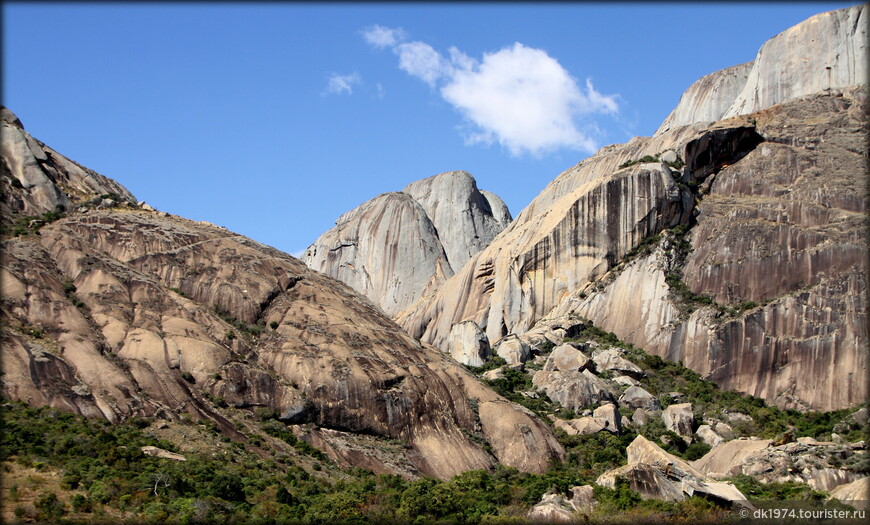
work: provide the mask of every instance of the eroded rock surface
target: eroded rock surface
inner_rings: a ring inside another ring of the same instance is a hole
[[[715,72],[696,81],[682,96],[677,106],[660,127],[656,135],[677,127],[704,121],[715,121],[768,108],[785,101],[820,92],[866,83],[868,58],[866,4],[819,14],[783,32],[766,42],[759,51],[754,61]]]
[[[492,345],[508,333],[522,334],[546,316],[577,314],[645,350],[674,361],[680,361],[725,388],[750,393],[782,407],[824,410],[851,406],[866,399],[867,322],[866,318],[867,254],[865,180],[867,143],[865,6],[858,6],[816,16],[766,43],[753,63],[712,75],[690,91],[676,112],[686,116],[672,121],[659,134],[604,148],[554,179],[489,246],[474,256],[433,294],[396,318],[415,337],[444,349],[453,324],[471,319],[485,330]],[[674,249],[633,252],[645,240],[678,225],[688,229],[692,250],[674,260]],[[667,279],[675,270],[688,291],[722,305],[722,309],[700,307],[676,300]],[[684,162],[626,164],[648,155],[672,159],[671,150]],[[736,97],[726,109],[716,92]],[[718,122],[698,122],[720,113]],[[721,315],[731,307],[737,314]]]
[[[863,443],[853,444],[840,444],[801,438],[800,440],[776,446],[771,440],[739,439],[723,443],[692,463],[695,468],[714,478],[723,478],[741,474],[749,475],[765,483],[794,481],[807,484],[817,490],[830,491],[839,485],[849,483],[864,477],[854,466],[867,458]]]
[[[119,207],[75,212],[39,228],[39,233],[5,239],[2,246],[3,396],[115,421],[138,415],[211,421],[230,439],[244,439],[214,399],[241,409],[268,408],[287,424],[313,424],[336,461],[375,467],[381,470],[428,475],[445,478],[470,469],[489,469],[498,462],[529,471],[545,471],[549,459],[564,454],[549,428],[526,410],[499,397],[442,352],[413,340],[369,301],[345,285],[312,270],[290,256],[222,228],[144,209],[132,199]],[[369,455],[366,448],[335,437],[342,432],[401,442],[393,458]],[[27,203],[32,186],[13,187],[14,198]],[[4,165],[16,166],[15,150],[4,149]],[[74,180],[69,173],[58,180]]]
[[[119,201],[136,202],[132,194],[118,183],[80,165],[59,154],[26,132],[21,122],[9,108],[1,107],[2,111],[2,121],[0,131],[2,154],[0,165],[0,183],[3,189],[3,197],[0,203],[0,223],[8,224],[17,216],[37,216],[48,212],[69,211],[83,200],[97,198],[101,195],[112,195]]]
[[[557,312],[573,312],[593,320],[595,324],[652,353],[671,360],[679,360],[721,386],[750,393],[783,407],[826,410],[854,405],[866,398],[867,340],[866,272],[867,268],[864,185],[867,161],[861,152],[866,145],[865,87],[837,96],[820,95],[790,102],[753,115],[756,129],[766,140],[738,161],[711,173],[703,184],[709,190],[698,204],[696,222],[688,236],[692,249],[681,266],[674,266],[673,250],[657,249],[644,258],[632,261],[593,296],[568,300]],[[665,281],[668,273],[678,269],[688,289],[736,312],[725,316],[720,309],[677,302]]]
[[[413,306],[419,299],[432,291],[466,262],[468,258],[487,245],[511,220],[510,214],[501,199],[491,193],[481,193],[471,175],[463,171],[454,171],[440,174],[408,185],[402,191],[379,195],[340,217],[333,228],[324,233],[307,249],[302,258],[309,267],[342,281],[367,297],[393,317]]]

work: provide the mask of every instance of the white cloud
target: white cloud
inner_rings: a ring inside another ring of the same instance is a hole
[[[363,30],[362,34],[367,43],[378,49],[394,46],[406,38],[406,34],[404,30],[400,28],[389,28],[378,25],[374,25]]]
[[[349,94],[353,94],[353,86],[361,83],[362,79],[358,73],[354,73],[347,75],[341,75],[334,73],[329,77],[326,89],[328,93],[339,94],[345,93]]]
[[[450,65],[434,48],[424,42],[411,42],[397,45],[394,49],[399,56],[399,67],[406,72],[423,80],[433,88],[439,78],[449,74],[451,70]]]
[[[446,57],[424,42],[406,42],[389,45],[399,57],[399,68],[439,90],[440,95],[460,112],[467,121],[465,136],[467,144],[498,142],[515,156],[525,153],[537,155],[562,147],[593,152],[598,147],[593,137],[600,134],[599,127],[587,117],[593,114],[619,114],[618,95],[605,95],[595,90],[591,80],[585,80],[585,91],[559,62],[544,51],[517,43],[492,53],[485,53],[479,62],[453,46]],[[388,29],[375,26],[384,32]]]

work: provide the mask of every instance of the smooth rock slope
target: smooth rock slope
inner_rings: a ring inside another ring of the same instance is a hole
[[[503,201],[492,193],[479,191],[471,174],[463,171],[451,171],[408,184],[401,192],[387,193],[371,199],[337,219],[335,227],[322,234],[306,251],[302,259],[309,267],[342,281],[370,299],[392,317],[410,308],[422,297],[432,292],[472,256],[488,244],[512,219]]]
[[[41,173],[45,194],[63,195],[77,210],[24,235],[6,236],[2,248],[2,340],[3,361],[2,392],[5,397],[115,421],[138,415],[212,422],[226,437],[243,442],[246,438],[228,419],[221,406],[253,411],[257,407],[274,410],[289,429],[323,447],[337,461],[382,472],[446,477],[471,469],[488,469],[499,463],[539,472],[563,452],[549,428],[528,411],[501,398],[441,352],[414,341],[366,299],[343,284],[314,271],[288,255],[208,223],[198,223],[136,205],[129,192],[107,179],[87,193],[70,193],[65,181],[75,181],[80,167],[64,173],[56,168],[73,164],[57,156]],[[350,433],[403,443],[390,458],[335,441]],[[9,170],[19,185],[4,177],[14,202],[38,202],[32,191],[43,191],[39,185],[30,185],[20,170]],[[3,166],[21,166],[29,157],[19,158],[22,134],[4,134]],[[103,208],[93,200],[107,187],[129,198]]]

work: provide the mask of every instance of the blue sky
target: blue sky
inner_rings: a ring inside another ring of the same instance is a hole
[[[29,132],[64,155],[125,185],[140,199],[170,213],[210,221],[290,253],[302,251],[341,214],[383,192],[401,190],[406,184],[444,171],[464,169],[475,176],[479,187],[501,195],[515,216],[552,179],[602,146],[653,133],[691,82],[715,70],[752,60],[764,41],[814,14],[858,3],[556,3],[550,4],[368,3],[191,3],[3,3],[3,103],[18,115]]]

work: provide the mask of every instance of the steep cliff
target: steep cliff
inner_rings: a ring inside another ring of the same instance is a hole
[[[414,341],[367,300],[344,285],[310,269],[292,257],[221,228],[137,206],[129,192],[110,180],[90,175],[108,185],[70,195],[60,183],[75,181],[78,171],[53,173],[44,163],[31,169],[41,169],[44,185],[53,185],[52,194],[64,196],[76,211],[60,217],[54,215],[5,237],[2,248],[3,396],[115,421],[137,415],[210,421],[226,436],[243,442],[245,437],[230,419],[228,410],[272,409],[295,432],[317,439],[331,432],[359,434],[403,443],[388,461],[362,448],[346,454],[324,446],[337,459],[381,472],[420,473],[444,478],[469,469],[491,468],[498,462],[525,470],[540,471],[563,452],[547,426],[524,409],[499,397],[441,352]],[[35,202],[34,191],[43,191],[10,169],[19,184],[6,180],[14,202]],[[33,140],[23,131],[18,135],[4,133],[4,166],[19,166],[26,162],[6,141]],[[107,187],[128,198],[105,205],[98,194]],[[54,153],[51,168],[73,164]]]
[[[834,90],[867,83],[867,23],[866,4],[819,14],[773,37],[762,46],[754,61],[710,74],[697,81],[683,94],[677,106],[658,129],[657,135],[679,126],[706,121],[715,121],[768,108],[784,101],[828,90]]]
[[[96,198],[102,203],[101,195],[119,201],[135,202],[133,195],[121,185],[66,158],[25,132],[19,119],[4,106],[1,113],[2,157],[0,164],[0,183],[3,189],[3,197],[0,203],[0,221],[4,224],[10,224],[17,216],[35,216],[58,211],[71,211],[75,199]]]
[[[816,95],[788,102],[750,116],[766,141],[742,159],[704,180],[696,221],[686,237],[692,247],[682,262],[674,260],[675,250],[665,248],[619,268],[580,298],[577,294],[555,312],[580,314],[648,351],[683,363],[727,388],[747,392],[785,407],[831,410],[861,403],[867,396],[867,320],[866,141],[867,131],[865,89],[838,96]],[[694,293],[688,302],[666,282]]]
[[[473,177],[465,171],[451,171],[409,184],[401,192],[387,193],[371,199],[337,219],[335,227],[322,234],[306,251],[301,259],[310,267],[345,283],[369,298],[391,317],[413,306],[421,297],[433,291],[472,256],[488,244],[511,220],[510,213],[501,199],[491,193],[479,191]]]
[[[755,62],[707,76],[689,89],[662,129],[653,137],[638,137],[625,144],[606,147],[552,181],[498,238],[417,306],[396,318],[410,334],[449,352],[448,338],[452,325],[469,319],[485,330],[491,345],[509,333],[522,334],[548,315],[583,314],[623,338],[668,358],[679,359],[723,386],[751,392],[783,406],[839,408],[865,400],[866,351],[866,233],[863,226],[866,213],[866,82],[861,73],[867,58],[863,5],[816,16],[766,43]],[[624,260],[676,225],[688,233],[689,248],[680,254],[668,249],[667,265],[655,259],[636,260],[623,275]],[[845,90],[818,88],[815,72],[830,61],[829,49],[841,50],[839,68],[849,72],[836,81],[862,84]],[[688,323],[686,299],[719,304],[721,310],[693,307]],[[720,113],[745,112],[755,113],[714,123],[704,121]],[[782,68],[780,62],[801,55],[801,67]],[[737,308],[740,314],[724,322],[716,312]],[[597,294],[609,286],[610,299],[595,307]],[[833,378],[846,375],[849,388],[835,388]],[[780,81],[792,83],[796,90],[767,87]],[[788,97],[821,90],[822,94],[796,99]],[[781,69],[789,69],[780,80],[769,80]],[[813,39],[831,44],[817,49]],[[722,96],[738,98],[726,105]],[[610,286],[615,278],[624,288]],[[639,162],[649,155],[655,162]]]
[[[491,192],[484,193],[479,190],[473,177],[465,171],[451,171],[409,184],[402,191],[421,204],[437,231],[452,271],[461,268],[469,258],[490,243],[494,237],[510,223],[511,217],[503,201]]]

